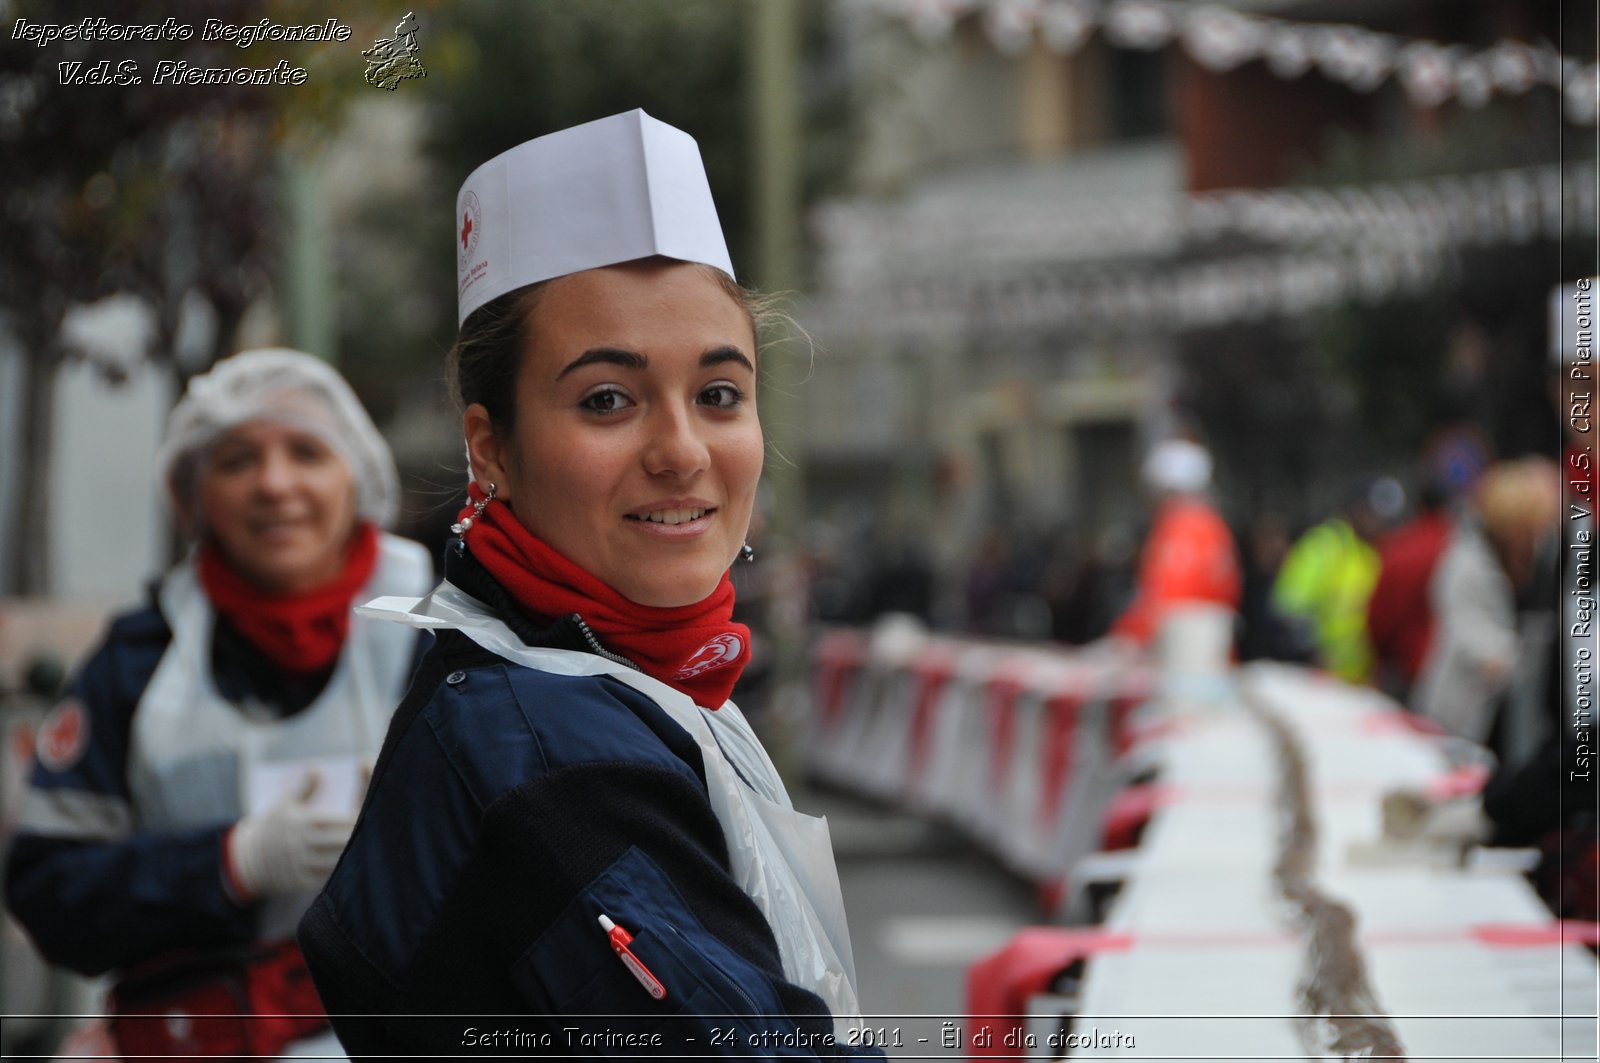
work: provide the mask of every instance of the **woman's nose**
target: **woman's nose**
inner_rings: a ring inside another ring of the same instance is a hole
[[[644,455],[646,470],[653,475],[669,475],[682,479],[706,470],[709,464],[709,450],[691,409],[675,407],[660,408],[650,420],[649,435]]]
[[[263,453],[260,459],[256,483],[257,489],[267,493],[275,494],[288,490],[292,487],[296,474],[294,464],[289,455],[274,448]]]

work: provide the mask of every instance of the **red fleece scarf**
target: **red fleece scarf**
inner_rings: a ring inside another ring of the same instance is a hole
[[[632,602],[533,535],[502,502],[490,502],[479,516],[470,505],[460,515],[475,518],[463,536],[472,552],[534,622],[546,625],[576,613],[597,633],[606,648],[638,664],[644,673],[690,696],[699,705],[715,710],[727,700],[750,655],[750,629],[731,620],[735,593],[726,573],[710,596],[694,604],[669,608],[648,607]],[[473,500],[483,497],[475,484],[469,489]]]
[[[251,584],[228,563],[212,542],[202,546],[198,559],[198,576],[217,613],[226,620],[250,643],[286,672],[308,674],[325,670],[335,662],[347,637],[351,609],[356,595],[370,579],[377,564],[379,541],[377,530],[364,522],[357,530],[340,574],[328,583],[302,594],[272,595]]]

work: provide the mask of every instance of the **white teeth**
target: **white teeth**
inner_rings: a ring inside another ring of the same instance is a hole
[[[681,508],[650,512],[644,515],[641,519],[651,522],[673,525],[684,523],[701,518],[706,513],[706,509],[694,508]]]

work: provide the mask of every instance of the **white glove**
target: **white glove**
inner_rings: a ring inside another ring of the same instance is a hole
[[[353,830],[355,816],[312,807],[311,800],[320,782],[313,773],[299,793],[288,795],[263,813],[243,817],[229,832],[225,842],[230,881],[250,897],[315,890],[323,884],[332,871]]]

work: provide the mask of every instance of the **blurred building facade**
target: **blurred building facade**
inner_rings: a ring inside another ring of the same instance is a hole
[[[1200,5],[1087,0],[881,2],[839,8],[867,126],[852,195],[813,211],[817,294],[801,313],[820,348],[806,416],[812,511],[873,515],[879,526],[915,530],[945,560],[964,555],[992,525],[1101,533],[1142,519],[1135,474],[1143,447],[1169,432],[1201,434],[1218,450],[1221,492],[1235,514],[1268,505],[1303,521],[1344,488],[1336,480],[1354,468],[1406,460],[1397,443],[1428,428],[1364,408],[1359,384],[1318,364],[1318,332],[1340,308],[1424,294],[1447,303],[1464,327],[1483,317],[1498,348],[1472,381],[1502,419],[1539,418],[1537,307],[1558,276],[1561,239],[1594,231],[1592,116],[1566,114],[1567,127],[1590,135],[1563,138],[1563,80],[1575,71],[1548,68],[1557,45],[1576,43],[1593,79],[1593,19],[1560,43],[1556,9],[1504,0],[1284,0],[1231,5],[1213,25],[1190,21]],[[1517,291],[1502,319],[1467,306],[1473,284]],[[1515,276],[1517,252],[1544,266],[1539,276]],[[1411,141],[1423,147],[1396,163],[1386,152]],[[1493,397],[1512,371],[1523,391]],[[1478,262],[1504,263],[1505,276],[1482,275]],[[1421,351],[1382,352],[1402,361]]]
[[[1323,508],[1341,471],[1389,462],[1446,413],[1480,423],[1505,451],[1556,436],[1541,380],[1543,295],[1560,277],[1560,239],[1593,230],[1593,113],[1573,115],[1594,72],[1593,13],[1509,0],[1233,0],[1224,7],[1157,0],[835,0],[801,93],[847,84],[860,134],[851,153],[812,136],[799,146],[808,165],[844,157],[848,192],[809,212],[812,284],[793,310],[818,349],[794,410],[763,407],[770,420],[798,423],[810,513],[828,520],[842,550],[876,534],[954,567],[998,526],[1046,537],[1064,529],[1127,552],[1145,509],[1134,475],[1145,444],[1170,432],[1195,431],[1213,447],[1230,517],[1273,507],[1298,523]],[[317,199],[330,236],[302,213],[260,228],[285,231],[291,284],[272,275],[249,313],[210,326],[218,344],[322,343],[300,318],[337,323],[338,360],[393,441],[411,492],[403,530],[436,543],[458,501],[459,457],[436,366],[451,332],[447,218],[438,212],[467,158],[484,158],[487,141],[442,162],[429,147],[441,117],[492,110],[477,97],[397,92],[353,106],[319,157],[301,160],[322,182]],[[117,392],[140,411],[127,426],[92,414],[99,384],[62,384],[60,424],[89,426],[62,457],[32,455],[19,425],[30,400],[16,380],[21,350],[0,348],[0,509],[49,506],[40,523],[64,540],[34,591],[131,597],[172,549],[146,461],[177,383],[208,360],[173,351],[157,387]],[[721,153],[732,181],[748,148],[706,100],[735,101],[741,37],[721,29],[728,77],[681,99],[679,122]],[[627,84],[622,100],[570,99],[560,122],[668,98],[678,71],[625,51],[609,68],[657,71],[661,84]],[[428,26],[459,36],[466,55],[503,41],[525,50],[550,42],[517,21],[491,29],[441,15]],[[112,497],[136,536],[83,566],[103,522],[73,516]],[[597,32],[655,46],[684,11],[661,3],[653,21]],[[1390,332],[1348,327],[1335,312],[1364,303],[1391,307]],[[557,116],[495,109],[505,146]],[[61,498],[25,499],[23,469],[46,464]],[[569,16],[588,7],[487,5],[484,16]],[[0,521],[0,557],[27,556],[29,530]],[[523,98],[555,103],[570,76],[524,87]],[[1326,365],[1339,351],[1370,351],[1370,366]],[[488,84],[463,62],[456,80],[478,92]],[[1427,321],[1396,295],[1433,299]],[[450,69],[441,63],[427,91],[446,89]],[[721,7],[701,5],[700,19],[726,19]],[[930,559],[901,555],[907,572]],[[0,592],[30,590],[13,577]]]

